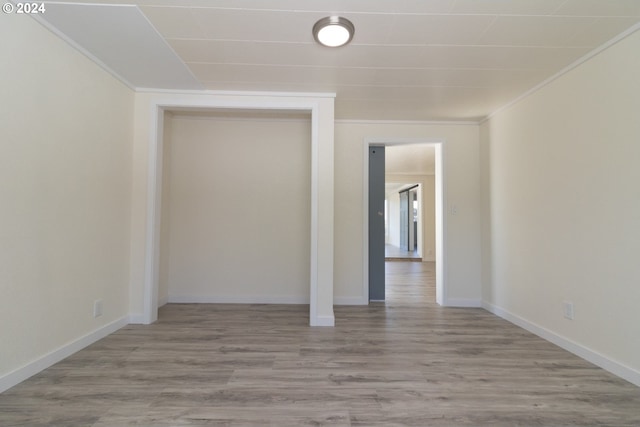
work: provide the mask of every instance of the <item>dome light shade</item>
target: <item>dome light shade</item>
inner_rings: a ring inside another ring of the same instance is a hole
[[[330,16],[317,21],[313,28],[313,35],[315,40],[322,45],[330,47],[339,47],[349,43],[352,39],[355,31],[355,27],[350,21],[345,18],[336,16]]]

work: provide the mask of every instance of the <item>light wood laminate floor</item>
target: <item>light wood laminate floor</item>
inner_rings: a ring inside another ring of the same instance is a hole
[[[385,244],[385,261],[422,261],[422,258],[418,254],[417,250],[411,251],[404,249],[402,249],[394,245],[389,244]]]
[[[149,326],[130,325],[0,395],[0,425],[93,426],[402,426],[640,426],[640,389],[483,310],[442,308],[434,304],[434,265],[430,263],[387,263],[388,302],[368,306],[336,307],[336,328],[308,328],[308,306],[291,305],[207,305],[171,304],[161,308],[158,322]]]

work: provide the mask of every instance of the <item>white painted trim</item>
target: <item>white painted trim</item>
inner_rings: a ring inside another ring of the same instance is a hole
[[[321,92],[308,92],[260,91],[236,91],[214,90],[180,90],[170,89],[148,88],[135,88],[135,91],[139,93],[149,93],[175,95],[202,95],[225,96],[230,96],[235,97],[240,96],[247,97],[251,96],[268,97],[280,97],[295,98],[299,97],[306,98],[335,98],[337,93]]]
[[[312,116],[311,123],[312,127],[311,136],[312,140],[311,145],[311,207],[310,254],[311,261],[310,266],[310,324],[312,325],[317,321],[318,315],[317,304],[318,294],[317,290],[318,282],[318,239],[319,233],[318,229],[319,201],[319,151],[318,130],[319,126],[318,117],[318,107],[317,104],[312,107]]]
[[[482,122],[478,121],[463,120],[459,121],[453,120],[432,121],[428,120],[423,121],[421,120],[382,120],[338,119],[334,121],[337,124],[351,124],[374,125],[399,125],[444,126],[477,126]]]
[[[445,204],[446,198],[446,173],[445,166],[446,140],[439,138],[396,138],[366,137],[363,142],[363,204],[362,208],[363,240],[362,244],[363,262],[363,285],[362,291],[363,299],[368,305],[369,297],[369,253],[368,249],[369,243],[368,235],[369,225],[368,217],[369,193],[369,147],[373,145],[388,146],[412,144],[429,144],[434,145],[436,154],[436,164],[440,165],[440,170],[436,169],[436,178],[435,182],[436,192],[436,285],[436,301],[442,306],[447,299],[446,240],[446,208]],[[438,228],[438,219],[441,219],[442,228]],[[440,178],[437,177],[440,172]],[[437,188],[440,183],[440,189]]]
[[[124,316],[60,347],[29,363],[0,377],[0,393],[5,391],[58,362],[70,356],[76,352],[86,347],[107,336],[128,324],[129,316]]]
[[[144,314],[138,313],[130,313],[129,316],[129,324],[148,324],[145,322],[145,318]]]
[[[328,327],[334,327],[335,325],[335,316],[323,315],[325,316],[316,316],[316,318],[312,320],[311,326]]]
[[[166,109],[178,108],[226,109],[249,110],[261,109],[266,110],[285,110],[310,111],[312,124],[311,137],[311,207],[310,280],[310,324],[314,325],[331,323],[327,319],[321,320],[317,313],[318,293],[318,272],[319,250],[318,246],[319,220],[319,123],[319,99],[264,99],[246,98],[247,93],[230,98],[217,98],[213,97],[199,98],[191,97],[181,92],[184,97],[167,96],[153,97],[151,101],[151,125],[149,143],[149,151],[147,185],[147,221],[145,245],[144,292],[144,324],[150,324],[157,320],[158,295],[159,254],[162,177],[163,114]]]
[[[368,305],[368,302],[365,298],[361,296],[356,296],[358,297],[334,297],[334,305]]]
[[[446,307],[476,308],[480,308],[484,306],[481,299],[454,298],[447,298],[444,305]]]
[[[545,328],[527,320],[489,302],[483,301],[482,307],[488,311],[542,338],[582,358],[635,385],[640,387],[640,371],[634,369],[597,352]]]
[[[599,54],[639,30],[640,30],[640,23],[638,23],[596,48],[562,69],[553,75],[549,77],[514,99],[490,113],[488,116],[481,120],[478,124],[482,124],[501,112],[509,108],[546,86],[550,84],[561,77]]]
[[[447,187],[446,170],[445,166],[446,162],[446,144],[443,142],[435,145],[435,200],[436,248],[435,260],[436,264],[435,268],[436,272],[436,302],[442,306],[447,299],[448,287],[444,284],[448,283],[448,276],[447,235]]]
[[[164,124],[164,109],[156,103],[152,103],[150,138],[148,149],[149,150],[147,184],[147,195],[145,257],[143,311],[145,324],[151,324],[157,320],[158,294],[158,284],[156,279],[159,273],[159,263],[154,254],[159,253],[160,229],[160,216],[162,187],[162,156]]]
[[[158,306],[159,308],[169,303],[169,297],[164,297],[166,298],[159,298],[158,301]]]
[[[440,144],[445,141],[441,138],[400,138],[378,137],[367,137],[364,142],[370,145],[376,145],[393,146],[397,145],[418,144]]]
[[[213,121],[211,120],[230,122],[246,122],[247,118],[243,117],[223,116],[196,116],[185,110],[186,111],[172,111],[171,116],[173,118],[192,121]],[[257,116],[253,117],[249,117],[252,122],[261,122],[272,123],[276,122],[281,123],[281,122],[288,123],[309,123],[311,119],[310,116],[306,117],[303,116],[299,118],[272,117],[264,118]]]
[[[209,296],[195,295],[170,295],[168,299],[168,303],[173,303],[188,304],[192,303],[215,304],[224,304],[228,303],[233,304],[293,304],[306,305],[310,303],[309,297],[281,296],[217,296],[213,295]]]

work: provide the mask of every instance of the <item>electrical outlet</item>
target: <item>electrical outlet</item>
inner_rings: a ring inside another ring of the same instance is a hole
[[[568,302],[566,301],[564,302],[563,303],[563,313],[565,318],[571,320],[575,319],[574,318],[574,306],[572,302]]]
[[[96,318],[102,316],[103,312],[103,304],[102,300],[97,300],[95,301],[94,302],[93,312],[94,318]]]

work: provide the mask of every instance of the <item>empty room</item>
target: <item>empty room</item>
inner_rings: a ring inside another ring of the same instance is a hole
[[[640,0],[191,0],[6,2],[0,16],[0,426],[487,426],[635,426],[640,425],[640,211]]]

